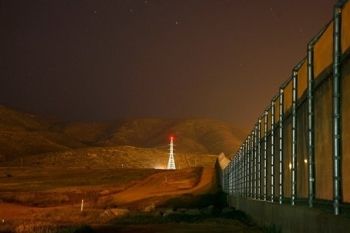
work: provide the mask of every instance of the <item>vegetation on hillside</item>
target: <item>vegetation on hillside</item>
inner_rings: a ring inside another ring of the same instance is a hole
[[[175,120],[157,119],[137,119],[123,120],[105,123],[87,122],[61,122],[44,120],[34,115],[19,112],[0,105],[0,162],[13,160],[19,157],[24,157],[31,155],[46,154],[52,152],[70,152],[76,149],[87,148],[129,146],[143,148],[157,148],[155,149],[166,151],[168,147],[168,138],[170,134],[175,135],[176,153],[218,154],[221,152],[228,154],[236,150],[245,134],[242,130],[234,127],[227,123],[208,119],[179,119]]]

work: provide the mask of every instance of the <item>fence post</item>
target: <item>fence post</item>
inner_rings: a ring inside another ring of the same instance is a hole
[[[225,193],[227,193],[226,188],[226,176],[227,178],[226,173],[227,168],[225,166],[225,169],[223,171],[223,188]]]
[[[237,182],[236,180],[237,186],[237,197],[239,197],[240,191],[240,159],[241,153],[241,149],[240,147],[238,154],[236,163],[237,171]]]
[[[237,184],[237,180],[238,176],[237,169],[237,164],[238,154],[237,152],[234,159],[234,163],[233,166],[235,170],[234,169],[235,175],[234,183],[235,187],[234,192],[235,198],[237,195],[237,189],[238,191],[237,187],[238,189]]]
[[[275,100],[272,100],[271,105],[271,202],[274,202],[274,177],[275,179],[274,171],[274,167],[275,151],[275,147],[274,149],[275,143],[274,133],[275,115]]]
[[[223,171],[223,188],[225,193],[227,193],[226,188],[226,176],[227,178],[226,173],[227,167],[225,167]]]
[[[245,158],[246,164],[246,192],[245,197],[247,198],[249,195],[249,153],[250,155],[249,148],[249,144],[250,142],[249,137],[248,135],[246,142],[246,160]]]
[[[254,194],[255,199],[258,199],[258,167],[258,144],[257,146],[258,138],[258,127],[256,123],[255,127],[254,142],[255,140],[254,147],[255,147],[254,151],[255,163],[254,169],[255,183],[255,187]]]
[[[235,188],[235,196],[237,196],[238,192],[238,168],[237,163],[238,165],[239,150],[236,155],[234,161],[235,159],[234,169],[235,167],[235,182],[234,180]]]
[[[228,168],[228,193],[230,196],[232,191],[231,188],[231,163],[229,163]]]
[[[231,184],[232,188],[231,187],[232,192],[231,195],[235,194],[234,193],[235,186],[234,185],[234,180],[235,176],[234,171],[234,156],[235,156],[234,154],[231,158],[231,163],[230,161],[231,167],[231,178],[232,176],[231,180]]]
[[[229,195],[229,166],[227,166],[226,169],[226,191]]]
[[[234,160],[232,159],[230,163],[231,165],[231,170],[230,168],[231,172],[231,185],[230,183],[231,187],[231,195],[233,195],[234,191]]]
[[[267,129],[268,117],[268,113],[267,109],[264,113],[264,183],[263,196],[265,202],[267,199]]]
[[[341,120],[341,55],[341,15],[343,0],[334,7],[333,47],[333,99],[332,103],[333,111],[333,161],[333,178],[334,214],[339,216],[340,212],[340,208],[339,206],[342,199],[341,186],[341,161],[342,153],[341,149],[342,145]]]
[[[258,121],[258,199],[262,200],[261,199],[261,123],[262,123],[260,118]]]
[[[247,198],[248,196],[248,188],[249,168],[248,157],[249,159],[249,136],[248,136],[245,142],[245,154],[244,158],[245,156],[244,162],[245,160],[245,186],[244,197]]]
[[[249,162],[250,166],[249,167],[249,174],[250,172],[249,179],[249,197],[252,198],[253,196],[253,169],[252,171],[253,167],[253,146],[252,148],[253,144],[253,132],[251,132],[250,138],[249,151],[250,149],[249,158]]]
[[[232,187],[233,189],[232,184],[232,162],[230,162],[229,165],[229,193],[231,196],[232,192]]]
[[[279,103],[279,203],[282,204],[283,202],[283,157],[283,126],[284,102],[284,89],[282,88],[280,88]]]
[[[297,103],[297,70],[295,69],[293,70],[292,83],[292,160],[291,189],[291,205],[295,205],[297,184],[296,174],[297,170],[297,137],[296,133],[297,127],[296,111]]]
[[[307,67],[308,87],[307,91],[308,111],[308,204],[310,208],[312,208],[315,195],[315,179],[314,168],[315,164],[314,157],[314,105],[313,86],[314,72],[313,67],[314,59],[313,42],[308,44],[307,59]]]
[[[250,151],[251,151],[250,156],[251,165],[250,168],[250,197],[253,198],[253,195],[254,191],[253,193],[254,176],[253,170],[254,166],[254,146],[253,148],[254,144],[254,131],[251,132],[251,136]]]
[[[242,169],[242,158],[243,150],[243,146],[241,146],[239,156],[238,162],[239,178],[239,197],[243,196],[242,195],[242,179],[243,181],[242,176],[243,178]]]
[[[238,182],[239,178],[238,163],[239,151],[237,151],[237,153],[235,157],[235,172],[236,176],[235,181],[235,196],[239,195],[238,194],[239,188],[239,184]]]
[[[241,188],[240,197],[243,197],[244,185],[244,172],[243,174],[244,165],[243,161],[245,160],[243,160],[244,156],[244,143],[242,146],[242,151],[240,161],[241,166],[240,164],[241,180]]]
[[[252,148],[251,146],[252,154],[252,198],[256,199],[256,143],[256,128],[254,125],[254,129],[252,133]]]
[[[228,165],[225,170],[226,170],[226,191],[229,195],[229,163]]]
[[[236,188],[237,186],[236,191],[236,196],[239,197],[240,187],[239,179],[240,179],[239,167],[239,163],[240,153],[241,153],[240,148],[237,155],[236,164]]]
[[[245,162],[246,154],[246,139],[243,145],[242,163],[242,167],[243,179],[243,184],[242,197],[245,197],[245,186],[246,182],[245,184],[246,175],[245,172],[246,174],[246,166]]]
[[[231,178],[232,194],[230,195],[234,195],[235,191],[235,187],[234,183],[235,175],[234,170],[235,172],[234,165],[234,159],[235,155],[234,154],[231,158],[231,163],[230,161],[231,165],[231,171],[232,175],[231,173],[232,178]]]
[[[250,197],[250,174],[251,176],[250,169],[250,165],[251,167],[250,160],[250,152],[251,154],[250,147],[250,140],[251,136],[248,136],[247,149],[248,147],[247,152],[248,152],[247,155],[247,197]]]
[[[230,194],[230,162],[226,168],[227,168],[227,193]]]
[[[234,196],[237,196],[237,162],[238,154],[237,152],[234,158]]]

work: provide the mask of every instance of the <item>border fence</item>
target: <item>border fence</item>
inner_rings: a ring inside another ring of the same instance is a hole
[[[290,79],[281,86],[276,96],[272,98],[271,103],[258,119],[252,130],[224,170],[221,181],[223,189],[229,196],[233,196],[291,205],[306,204],[310,207],[333,207],[334,215],[339,215],[350,203],[350,1],[340,1],[335,5],[333,19],[308,44],[306,57],[295,66],[291,73]]]

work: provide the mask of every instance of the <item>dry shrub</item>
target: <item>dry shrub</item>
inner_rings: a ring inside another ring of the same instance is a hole
[[[60,228],[56,225],[51,223],[41,222],[32,222],[28,223],[24,223],[20,225],[18,225],[15,229],[15,233],[58,233],[60,232]]]
[[[68,203],[71,201],[69,195],[69,194],[64,193],[60,193],[38,192],[7,192],[9,193],[4,193],[0,194],[0,198],[7,202],[24,204],[34,206],[47,206],[61,204]]]

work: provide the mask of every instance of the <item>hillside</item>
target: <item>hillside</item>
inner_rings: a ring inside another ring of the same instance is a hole
[[[217,154],[221,152],[228,154],[236,150],[242,139],[245,134],[243,131],[224,122],[208,119],[155,119],[157,118],[120,120],[112,122],[56,122],[44,120],[37,116],[20,112],[0,105],[0,161],[6,161],[15,160],[19,157],[25,157],[31,155],[46,154],[54,152],[70,152],[76,149],[80,150],[84,148],[96,148],[129,146],[139,148],[145,148],[156,149],[160,151],[166,151],[168,147],[168,139],[169,135],[175,135],[176,153]]]
[[[148,168],[163,169],[167,167],[168,157],[168,151],[151,148],[143,148],[127,146],[117,146],[115,147],[93,147],[46,153],[35,155],[30,155],[2,163],[2,164],[7,166],[46,167],[63,167],[67,166],[72,167],[99,168]],[[215,155],[192,153],[186,153],[180,152],[175,154],[175,160],[177,168],[186,168],[198,166],[213,167],[217,156]]]
[[[150,118],[148,119],[136,119],[120,121],[108,124],[102,123],[72,123],[62,126],[63,132],[78,141],[86,143],[92,146],[112,146],[127,145],[136,147],[149,148],[167,149],[167,141],[170,135],[175,135],[176,150],[183,152],[201,153],[210,154],[217,154],[221,152],[228,154],[237,149],[245,134],[242,130],[234,127],[227,123],[215,120],[198,118],[196,119],[160,119]]]
[[[80,142],[59,131],[55,130],[49,122],[41,119],[34,115],[19,112],[9,108],[0,105],[0,161],[10,160],[20,156],[50,152],[55,151],[63,151],[72,148],[77,148],[85,146]]]

